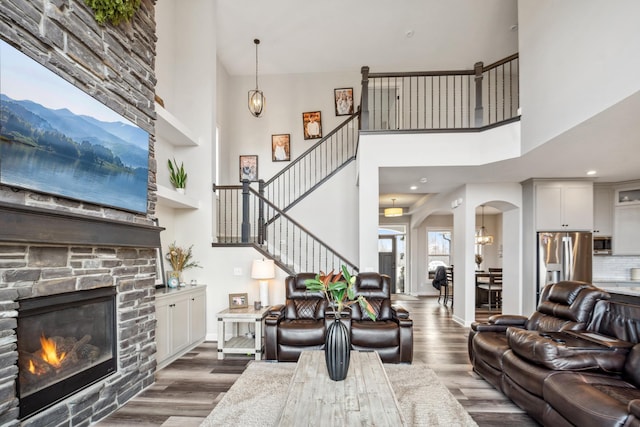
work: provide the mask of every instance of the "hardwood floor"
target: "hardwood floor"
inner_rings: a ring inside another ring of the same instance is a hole
[[[245,356],[227,356],[224,361],[218,361],[216,342],[206,342],[156,374],[156,383],[130,401],[124,406],[96,425],[101,427],[120,426],[141,426],[186,427],[197,426],[215,406],[244,370],[251,357]],[[438,375],[441,380],[480,426],[514,426],[525,427],[538,425],[511,401],[472,371],[467,354],[467,329],[451,321],[452,309],[437,303],[436,298],[430,298],[394,301],[409,310],[414,323],[414,360],[426,362]],[[477,311],[477,319],[481,320],[490,314],[486,311]],[[437,399],[439,396],[425,396],[425,399]]]

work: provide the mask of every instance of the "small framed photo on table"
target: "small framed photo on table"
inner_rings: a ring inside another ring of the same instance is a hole
[[[229,294],[229,308],[232,309],[247,308],[248,306],[248,294],[246,293],[232,293],[234,294]]]

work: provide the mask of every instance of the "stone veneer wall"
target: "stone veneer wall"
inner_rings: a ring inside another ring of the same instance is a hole
[[[90,244],[68,246],[53,241],[49,243],[0,242],[0,426],[31,425],[36,426],[87,425],[107,415],[154,381],[155,364],[155,251],[149,248],[97,247]],[[0,202],[43,208],[141,224],[150,224],[155,211],[156,196],[154,144],[155,32],[154,9],[155,0],[145,0],[130,23],[100,26],[94,20],[92,11],[80,0],[1,0],[0,5],[0,38],[82,89],[150,133],[149,192],[147,216],[37,193],[0,186]],[[118,357],[118,373],[24,421],[19,422],[15,384],[17,371],[16,318],[20,299],[84,289],[111,286],[117,287]]]

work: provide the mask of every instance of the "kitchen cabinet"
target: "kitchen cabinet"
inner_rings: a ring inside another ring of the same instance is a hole
[[[594,236],[613,236],[613,228],[614,190],[609,186],[596,186],[594,188],[594,223],[593,232]]]
[[[640,255],[640,204],[630,204],[628,205],[620,205],[615,207],[614,220],[614,232],[612,241],[613,245],[613,255]]]
[[[206,324],[206,285],[166,290],[158,290],[156,294],[156,357],[158,368],[165,366],[199,344],[204,341]]]
[[[593,229],[593,206],[594,194],[592,182],[572,181],[560,181],[556,182],[536,182],[535,187],[535,221],[537,230],[552,231],[581,231]]]

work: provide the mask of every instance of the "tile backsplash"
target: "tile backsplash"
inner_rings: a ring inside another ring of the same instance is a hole
[[[630,280],[630,268],[640,268],[640,256],[593,256],[593,281],[604,280]]]

